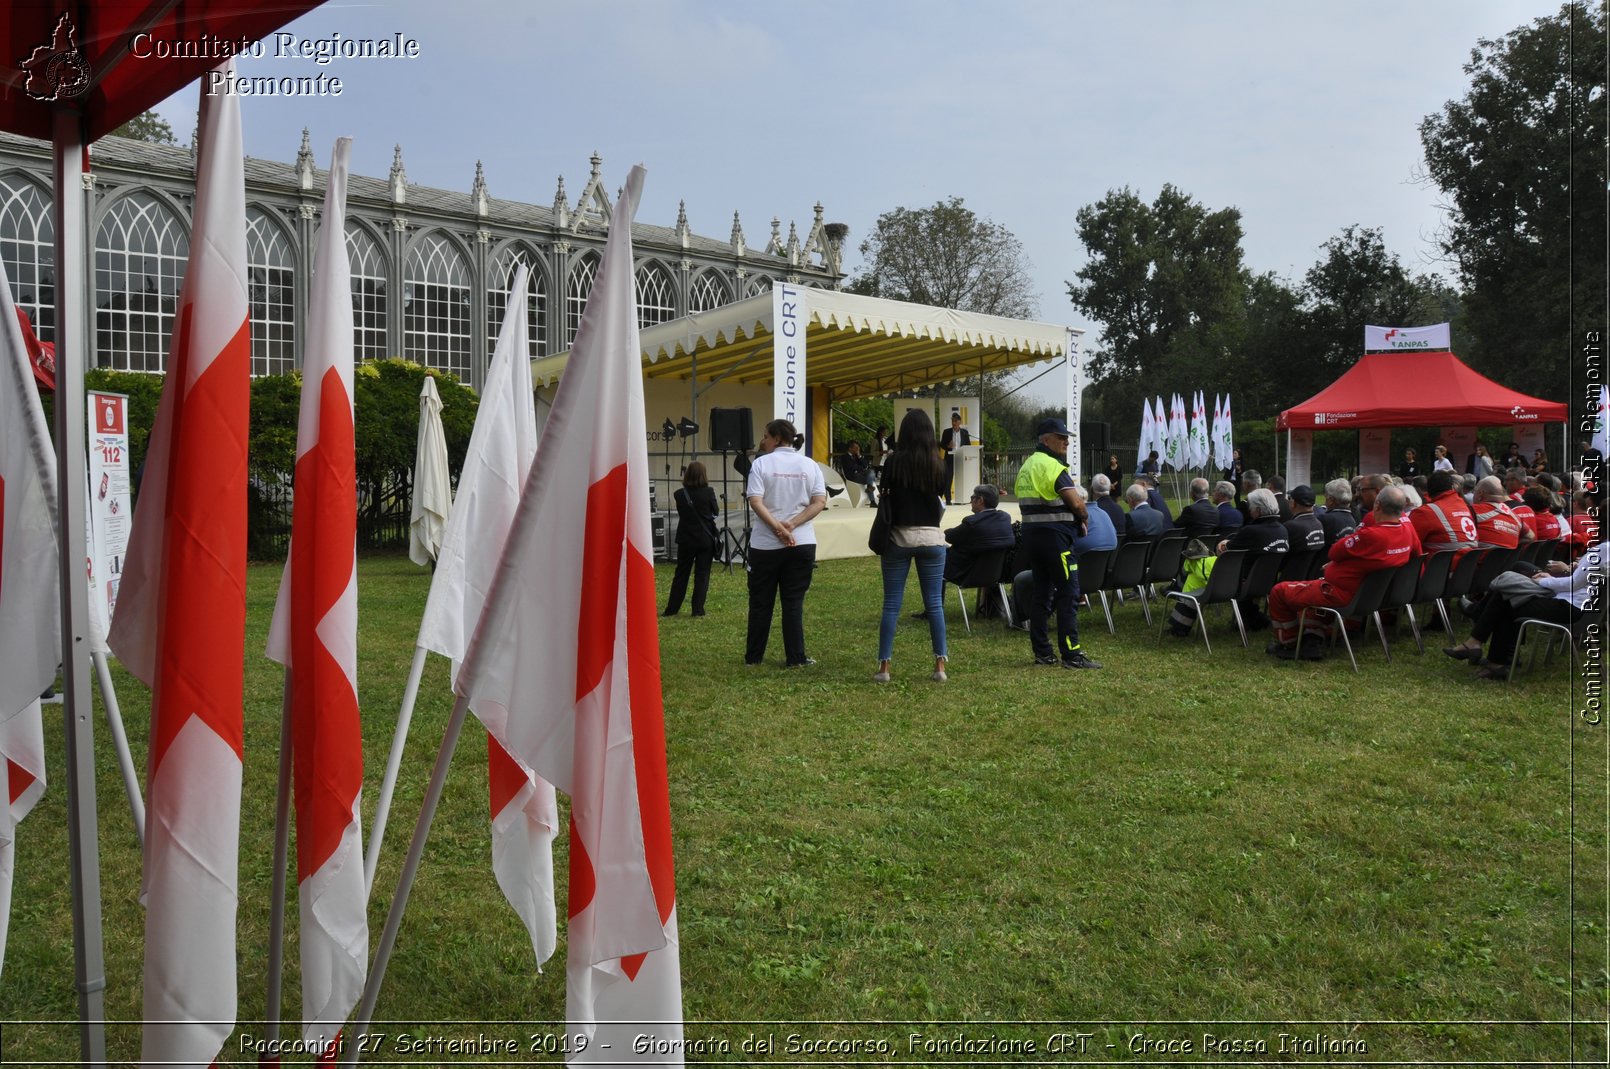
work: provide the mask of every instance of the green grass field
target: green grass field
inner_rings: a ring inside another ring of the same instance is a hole
[[[816,668],[784,672],[777,634],[764,669],[741,667],[745,601],[742,571],[713,576],[708,618],[660,622],[688,1037],[712,1040],[689,1060],[739,1061],[745,1037],[774,1038],[755,1060],[825,1063],[840,1057],[787,1039],[888,1039],[894,1053],[842,1055],[866,1062],[1232,1060],[1237,1048],[1204,1046],[1204,1035],[1268,1047],[1252,1060],[1494,1063],[1604,1061],[1607,982],[1606,730],[1576,715],[1583,695],[1560,660],[1504,689],[1402,636],[1387,666],[1378,644],[1362,646],[1360,676],[1342,658],[1296,665],[1242,650],[1226,617],[1213,618],[1214,653],[1146,630],[1135,603],[1118,610],[1118,636],[1085,614],[1085,644],[1104,672],[1033,668],[1026,635],[983,620],[966,636],[951,592],[951,682],[930,683],[926,627],[902,621],[891,686],[872,684],[880,590],[875,560],[823,563],[806,605],[807,638]],[[539,1040],[564,1013],[564,947],[542,975],[490,872],[484,733],[472,722],[459,749],[376,1014],[387,1034]],[[77,1057],[60,706],[47,707],[50,790],[20,829],[9,947],[0,984],[0,1062]],[[239,943],[241,1021],[262,1017],[281,670],[260,656],[280,568],[251,569]],[[360,685],[365,713],[367,834],[429,578],[404,558],[361,561]],[[140,859],[103,721],[96,720],[108,1017],[138,1021],[141,967]],[[425,676],[371,908],[371,940],[377,939],[450,705],[445,662],[433,656]],[[119,670],[118,689],[137,765],[146,753],[147,693]],[[300,1012],[293,897],[285,1006],[293,1020]],[[138,1057],[138,1026],[109,1025],[112,1058]],[[986,1053],[957,1040],[1035,1042],[1034,1055]],[[381,1061],[440,1062],[390,1045]],[[232,1043],[221,1062],[253,1062]],[[1313,1044],[1278,1049],[1282,1032]]]

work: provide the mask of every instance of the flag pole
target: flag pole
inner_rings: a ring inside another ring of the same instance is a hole
[[[425,795],[414,833],[389,910],[387,920],[367,976],[362,998],[354,1018],[351,1034],[360,1037],[368,1031],[378,999],[379,990],[403,917],[409,895],[422,857],[432,821],[442,793],[453,755],[469,709],[469,699],[458,695],[451,713]],[[341,1065],[355,1067],[360,1052],[358,1043],[352,1043],[343,1051]]]
[[[87,654],[90,629],[84,535],[85,459],[84,355],[92,350],[86,295],[87,195],[83,188],[85,139],[83,112],[60,103],[53,110],[53,180],[57,195],[55,206],[57,289],[57,404],[55,408],[60,559],[62,654],[64,662],[63,720],[67,754],[66,782],[74,951],[81,1057],[86,1064],[105,1063],[105,977],[92,712]]]
[[[273,1041],[278,1039],[281,1010],[285,903],[287,896],[287,884],[292,732],[291,667],[286,665],[284,676],[275,818],[275,829],[267,976],[267,996],[264,1019],[265,1049],[273,1049]],[[259,1064],[280,1064],[277,1056],[263,1055]]]
[[[406,740],[417,699],[417,695],[427,654],[425,646],[416,645],[389,754],[368,844],[364,870],[366,895],[371,894],[382,840],[385,832],[391,803]]]
[[[105,708],[108,726],[114,740],[118,762],[139,843],[143,849],[145,838],[145,809],[116,694],[113,685],[107,658],[104,652],[94,651],[91,656],[97,675],[97,680]]]

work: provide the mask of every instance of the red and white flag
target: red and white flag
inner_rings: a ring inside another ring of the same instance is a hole
[[[645,172],[634,167],[612,218],[603,260],[479,623],[455,688],[510,754],[571,797],[567,1016],[574,1050],[568,1060],[681,1064],[682,1013],[652,546],[640,344],[635,305],[631,228]],[[648,1054],[633,1054],[636,1036],[650,1036]],[[583,479],[586,489],[578,509],[576,486]]]
[[[359,811],[363,775],[361,730],[356,685],[357,600],[355,558],[357,511],[353,404],[354,341],[349,258],[343,226],[351,139],[337,139],[315,255],[299,417],[290,550],[270,631],[268,657],[288,666],[292,734],[304,1036],[312,1050],[328,1050],[362,993],[368,957],[367,900]]]
[[[236,1009],[236,924],[242,745],[250,361],[242,137],[238,96],[203,92],[193,234],[167,368],[108,643],[130,672],[153,689],[142,900],[147,907],[142,1056],[149,1063],[206,1066],[234,1028]]]
[[[56,532],[56,462],[35,383],[31,362],[4,268],[0,260],[0,969],[3,973],[15,855],[15,827],[44,793],[45,769],[40,694],[54,680],[60,655],[58,542]]]
[[[526,266],[519,265],[507,302],[505,316],[488,372],[454,502],[442,540],[417,644],[447,657],[457,665],[464,657],[475,622],[479,620],[537,448],[534,397],[530,370]],[[554,787],[508,753],[495,737],[488,737],[493,869],[501,889],[528,929],[538,966],[551,958],[557,943],[557,914],[553,884],[552,842],[559,825]]]

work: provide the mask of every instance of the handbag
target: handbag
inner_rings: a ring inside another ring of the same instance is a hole
[[[1494,577],[1489,584],[1488,592],[1501,597],[1513,608],[1537,598],[1552,597],[1551,592],[1541,586],[1535,579],[1514,571],[1505,571]]]
[[[886,493],[880,500],[868,537],[868,548],[872,553],[881,556],[890,548],[892,541],[892,515],[891,494]]]

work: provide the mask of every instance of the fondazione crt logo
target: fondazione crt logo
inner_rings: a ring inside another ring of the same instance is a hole
[[[77,43],[77,31],[69,13],[63,13],[54,28],[51,43],[35,47],[31,55],[17,59],[19,69],[28,75],[23,87],[25,93],[34,100],[52,102],[72,99],[86,92],[90,82],[90,71],[86,60]]]

